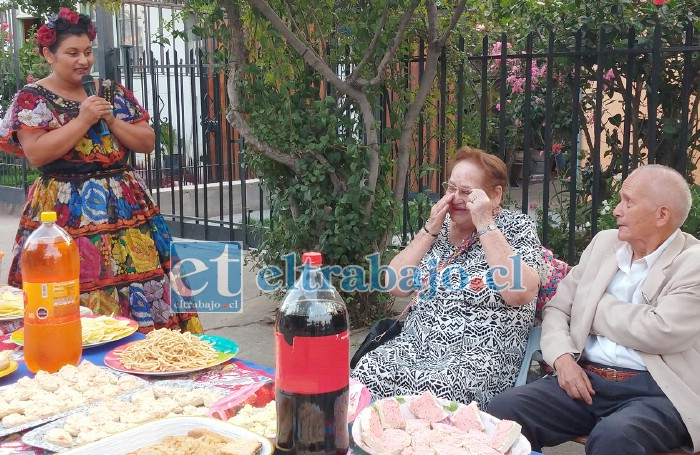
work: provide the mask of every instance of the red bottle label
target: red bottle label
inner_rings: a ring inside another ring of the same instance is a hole
[[[349,332],[345,331],[335,335],[315,337],[294,337],[292,346],[287,343],[283,334],[276,332],[275,337],[276,358],[275,373],[276,386],[288,393],[313,394],[332,392],[348,386],[350,373],[349,364]]]

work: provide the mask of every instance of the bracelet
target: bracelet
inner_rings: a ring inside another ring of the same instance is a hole
[[[498,228],[495,224],[492,223],[487,225],[481,229],[477,230],[477,236],[479,237],[490,231],[494,231],[499,229]]]
[[[436,238],[438,237],[439,233],[438,234],[434,234],[432,233],[428,230],[426,225],[424,225],[423,228],[424,231],[428,234]]]

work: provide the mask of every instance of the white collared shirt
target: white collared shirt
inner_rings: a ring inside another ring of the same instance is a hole
[[[678,234],[680,230],[676,230],[672,235],[653,252],[642,258],[632,262],[633,253],[630,244],[625,242],[616,246],[616,257],[618,265],[618,270],[605,291],[617,299],[632,304],[647,304],[646,299],[642,292],[642,287],[650,269],[663,252]],[[614,342],[603,336],[597,335],[589,335],[582,354],[583,358],[589,361],[612,366],[641,370],[648,370],[637,351]]]

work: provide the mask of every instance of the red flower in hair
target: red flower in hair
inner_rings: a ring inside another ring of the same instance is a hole
[[[59,16],[65,19],[70,23],[73,24],[77,24],[79,20],[79,14],[76,12],[65,7],[61,7],[59,11],[58,16]]]
[[[93,24],[91,23],[88,29],[88,36],[90,40],[91,41],[95,40],[96,36],[96,30]]]
[[[45,47],[49,47],[55,43],[57,38],[55,30],[53,28],[49,28],[48,25],[44,24],[38,29],[37,34],[37,42],[41,45]]]

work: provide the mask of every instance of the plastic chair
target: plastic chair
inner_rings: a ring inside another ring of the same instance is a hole
[[[515,385],[518,386],[526,384],[528,375],[532,362],[542,360],[540,349],[541,327],[539,326],[534,326],[529,330],[528,342],[523,360]]]

